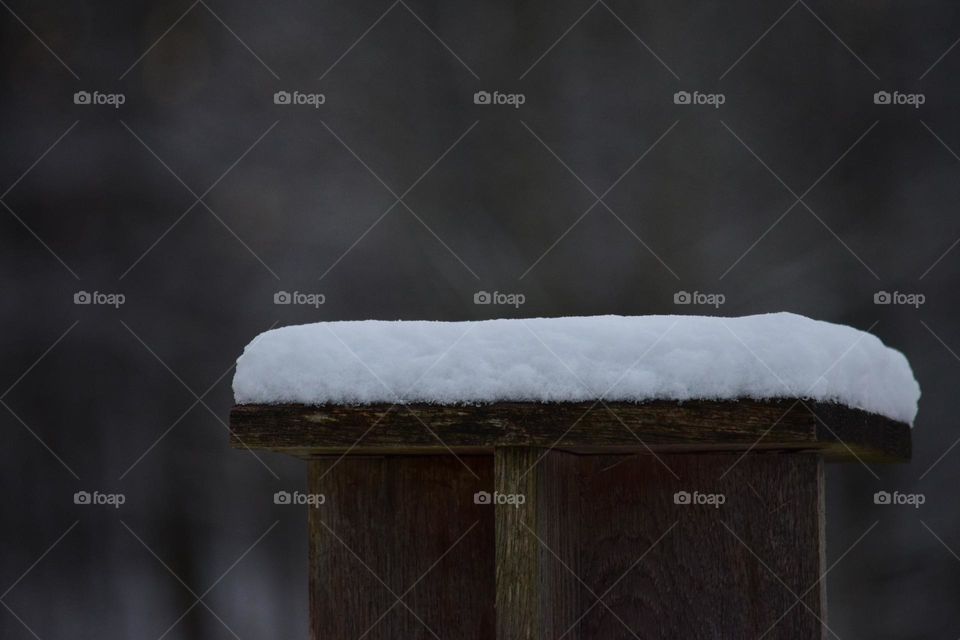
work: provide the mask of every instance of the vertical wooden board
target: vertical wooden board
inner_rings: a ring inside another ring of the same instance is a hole
[[[574,455],[551,451],[541,459],[537,469],[538,473],[538,537],[540,542],[541,572],[541,618],[543,622],[542,639],[554,640],[562,635],[570,640],[579,640],[578,619],[580,608],[580,596],[579,567],[581,536],[580,509],[580,458]]]
[[[542,623],[538,615],[541,589],[539,582],[539,547],[535,538],[525,528],[537,529],[537,515],[538,485],[535,474],[523,474],[536,462],[537,452],[534,448],[499,448],[495,452],[495,491],[500,494],[524,496],[524,505],[518,509],[508,505],[495,505],[496,515],[495,529],[496,537],[496,636],[498,640],[539,640]]]
[[[528,448],[504,448],[495,451],[494,487],[497,493],[523,495],[525,502],[522,508],[497,507],[495,527],[496,541],[496,636],[498,640],[525,640],[539,637],[540,621],[536,613],[539,609],[539,556],[536,540],[528,533],[523,525],[536,527],[537,484],[534,476],[522,475],[536,460],[536,450]]]
[[[584,591],[581,640],[640,637],[645,638],[709,639],[720,638],[810,639],[827,637],[819,619],[826,620],[822,583],[817,584],[823,570],[823,490],[822,461],[812,454],[750,454],[740,459],[734,454],[683,455],[613,457],[603,456],[584,458],[580,570],[582,580],[602,598],[603,604]],[[695,504],[716,494],[725,496],[723,505]],[[677,504],[674,494],[684,491],[690,495],[690,504]],[[810,610],[798,603],[788,588],[802,598]]]
[[[473,502],[475,492],[493,490],[493,462],[491,456],[461,456],[472,472],[453,456],[351,457],[340,459],[320,459],[309,462],[309,492],[325,494],[326,502],[317,509],[309,509],[310,597],[311,638],[329,640],[399,640],[445,638],[488,640],[494,635],[494,513],[491,507]],[[401,596],[413,613],[398,603],[394,595]]]
[[[576,455],[525,447],[497,448],[495,455],[495,485],[496,533],[497,592],[496,596],[497,640],[538,640],[557,637],[570,629],[579,607],[579,586],[576,575],[579,570],[579,462]],[[578,636],[575,627],[566,637],[576,640]]]

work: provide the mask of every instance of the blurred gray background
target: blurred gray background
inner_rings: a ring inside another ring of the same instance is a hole
[[[871,331],[908,356],[923,389],[912,464],[890,467],[850,464],[828,468],[828,563],[841,560],[827,575],[830,627],[845,638],[955,638],[960,636],[960,514],[956,507],[960,470],[955,389],[960,376],[958,309],[960,160],[959,7],[951,2],[496,2],[222,2],[117,3],[4,0],[1,8],[0,275],[4,292],[0,478],[3,486],[0,638],[232,638],[306,637],[306,514],[271,502],[274,491],[304,487],[305,465],[279,455],[242,453],[226,447],[232,364],[248,341],[271,326],[335,319],[465,319],[593,314],[710,313],[737,315],[787,310]],[[920,509],[873,505],[877,490],[924,493]],[[125,494],[122,508],[73,504],[81,490]],[[723,293],[723,307],[674,305],[677,291]],[[473,304],[480,290],[523,293],[523,307]],[[273,304],[276,291],[324,293],[321,307]],[[123,306],[73,304],[78,291],[124,294]],[[878,291],[924,294],[922,306],[873,304]],[[477,91],[524,94],[523,106],[473,103]],[[323,105],[274,104],[277,91],[325,95]],[[722,106],[674,103],[677,91],[724,95]],[[124,104],[74,104],[78,92],[124,95]],[[923,95],[923,105],[874,103],[877,92]]]

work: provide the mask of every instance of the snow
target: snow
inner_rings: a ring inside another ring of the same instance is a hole
[[[870,333],[785,312],[742,317],[670,316],[609,316],[487,320],[466,322],[408,321],[343,321],[291,326],[264,332],[249,344],[237,362],[233,386],[237,404],[318,404],[427,403],[470,404],[504,401],[630,401],[799,397],[843,404],[913,425],[920,391],[906,357]]]

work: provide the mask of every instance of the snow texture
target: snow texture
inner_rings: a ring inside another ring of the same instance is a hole
[[[360,321],[326,322],[280,328],[263,333],[250,343],[238,360],[233,385],[236,403],[370,404],[422,402],[452,404],[474,404],[501,401],[617,401],[799,398],[840,403],[913,425],[920,391],[906,357],[867,332],[790,313],[776,313],[732,318],[695,316],[610,316],[488,320],[465,322],[409,321]]]

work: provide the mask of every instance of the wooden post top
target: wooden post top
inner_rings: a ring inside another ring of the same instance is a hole
[[[352,406],[337,405],[263,404],[236,405],[230,413],[230,444],[237,448],[262,449],[305,457],[324,455],[457,454],[491,454],[496,447],[542,447],[582,454],[673,452],[769,451],[817,452],[830,461],[901,462],[911,458],[911,429],[907,424],[843,405],[795,399],[721,401],[579,402],[559,403],[507,402],[476,405],[386,404]]]

